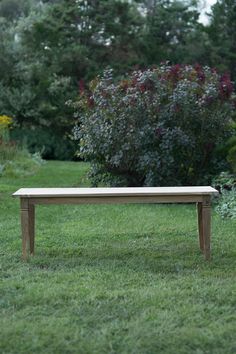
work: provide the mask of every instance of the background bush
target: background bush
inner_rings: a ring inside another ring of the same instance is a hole
[[[29,152],[33,154],[33,153],[38,152],[43,159],[69,160],[71,160],[75,157],[76,147],[72,140],[68,138],[67,134],[62,134],[60,135],[53,131],[46,128],[38,127],[26,127],[20,128],[18,127],[13,130],[11,134],[12,139],[16,141],[20,144],[26,146]]]
[[[221,215],[222,218],[236,218],[236,188],[232,188],[231,190],[227,190],[223,189],[221,191],[221,195],[219,199],[218,204],[216,207],[216,210],[219,215]]]
[[[214,187],[215,188],[221,192],[223,190],[229,191],[233,189],[236,189],[236,175],[234,175],[228,172],[221,172],[220,174],[213,179],[212,184]]]
[[[11,142],[12,143],[0,143],[0,176],[22,177],[35,174],[39,169],[44,162],[41,157],[38,153],[32,154],[29,153],[26,148],[21,147]]]
[[[230,164],[231,164],[233,172],[236,173],[236,123],[234,122],[232,126],[234,132],[232,137],[228,140],[226,145],[227,155],[227,159]]]
[[[219,176],[216,176],[212,182],[212,185],[220,192],[219,197],[215,198],[214,200],[217,205],[216,208],[217,213],[223,218],[236,218],[236,175],[228,172],[221,172]]]
[[[225,168],[225,163],[216,152],[216,147],[232,134],[231,124],[234,111],[234,105],[233,86],[228,75],[220,76],[216,71],[209,68],[199,66],[161,65],[161,66],[143,71],[135,71],[124,79],[116,82],[113,77],[111,71],[106,71],[102,77],[95,80],[91,83],[89,93],[82,92],[77,107],[78,125],[74,133],[80,144],[80,156],[92,162],[91,175],[94,183],[104,182],[116,185],[138,186],[149,185],[196,185],[209,183],[213,175]]]

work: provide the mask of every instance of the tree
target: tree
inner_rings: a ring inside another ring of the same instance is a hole
[[[145,31],[143,40],[144,44],[145,58],[147,64],[156,64],[167,60],[173,63],[193,62],[193,61],[189,54],[188,46],[191,42],[194,36],[195,30],[199,26],[198,21],[199,14],[196,8],[196,3],[187,3],[176,0],[173,1],[169,0],[150,0],[146,2],[146,12],[147,14]]]
[[[134,5],[127,2],[110,0],[106,1],[62,0],[54,1],[35,1],[31,3],[30,13],[18,19],[13,27],[11,44],[14,48],[14,55],[17,59],[12,67],[11,84],[2,82],[4,87],[1,107],[6,107],[7,113],[14,116],[20,129],[31,142],[32,149],[36,148],[44,151],[45,157],[56,158],[61,157],[50,147],[45,147],[46,136],[57,137],[57,145],[60,152],[62,143],[69,134],[74,123],[71,108],[65,103],[70,99],[74,100],[78,93],[79,83],[83,80],[87,81],[95,76],[107,66],[112,65],[115,69],[117,74],[122,74],[133,64],[140,60],[141,53],[138,48],[139,38],[138,34],[142,24],[141,16]],[[69,158],[68,153],[62,158]],[[54,139],[50,139],[48,146]],[[72,157],[74,152],[69,152]],[[38,134],[34,134],[37,129]]]
[[[208,29],[207,29],[209,36],[211,44],[210,58],[211,64],[219,68],[220,71],[227,71],[231,73],[233,79],[236,79],[236,35],[235,37],[236,29],[236,4],[235,0],[218,0],[216,4],[212,8],[212,12],[210,25]]]
[[[109,67],[113,68],[115,77],[120,77],[135,66],[143,67],[165,61],[172,63],[191,63],[210,64],[224,70],[232,71],[236,77],[234,64],[235,56],[235,40],[233,34],[235,26],[235,6],[233,0],[221,0],[214,8],[211,25],[206,28],[198,22],[197,0],[134,0],[1,0],[0,4],[0,108],[3,114],[8,114],[14,117],[19,129],[17,134],[24,134],[31,143],[32,149],[44,150],[45,157],[58,158],[60,153],[53,150],[67,151],[63,158],[67,158],[74,153],[64,145],[74,123],[73,112],[66,102],[75,98],[88,82]]]
[[[41,10],[31,14],[19,27],[21,42],[25,52],[44,61],[55,73],[73,77],[76,80],[92,78],[105,67],[111,64],[117,68],[117,72],[123,72],[133,64],[138,62],[141,54],[139,51],[137,38],[142,24],[140,15],[134,6],[126,2],[109,0],[96,1],[72,0],[68,1],[63,0],[41,5]]]
[[[0,17],[3,17],[9,21],[13,21],[18,19],[20,16],[24,16],[29,13],[33,0],[1,0],[0,5]]]

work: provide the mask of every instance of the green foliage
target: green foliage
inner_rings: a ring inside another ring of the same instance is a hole
[[[133,5],[122,1],[104,0],[97,2],[88,2],[83,0],[70,2],[62,0],[49,5],[47,4],[40,7],[40,12],[33,13],[26,19],[19,24],[21,42],[26,50],[34,57],[40,56],[41,62],[45,63],[56,73],[71,77],[75,80],[93,78],[96,73],[114,61],[116,66],[120,67],[124,66],[123,70],[129,68],[131,63],[136,63],[138,59],[137,42],[136,36],[139,36],[140,29],[142,24],[141,17]]]
[[[236,176],[227,172],[221,172],[219,176],[217,176],[213,179],[212,183],[216,189],[220,190],[218,191],[225,190],[230,190],[234,188],[236,188]]]
[[[22,16],[26,15],[29,11],[32,0],[1,0],[0,5],[0,17],[4,17],[5,18],[9,21],[13,21],[17,19],[21,16]]]
[[[223,144],[218,147],[217,152],[220,155],[226,160],[228,161],[228,168],[231,172],[236,173],[236,127],[235,118],[234,116],[234,120],[230,126],[232,131],[231,137],[225,141],[224,140]]]
[[[16,121],[17,133],[21,130],[22,134],[21,140],[27,140],[30,150],[34,146],[40,151],[45,151],[45,156],[51,158],[72,159],[74,154],[73,144],[68,138],[74,123],[72,111],[66,103],[69,99],[75,100],[78,92],[78,82],[82,79],[91,78],[105,66],[113,62],[117,72],[125,70],[133,63],[137,62],[139,53],[135,49],[141,23],[139,23],[140,15],[132,4],[120,1],[102,1],[89,4],[85,1],[75,2],[62,1],[46,2],[31,1],[29,13],[24,12],[21,3],[11,2],[6,0],[5,3],[24,14],[9,27],[6,12],[2,11],[2,27],[0,31],[2,51],[0,55],[0,97],[0,106],[2,111],[14,117]],[[40,132],[36,143],[31,143],[31,137],[25,139],[24,131],[36,130]],[[54,137],[46,142],[43,137],[40,145],[40,136],[47,135]]]
[[[208,59],[212,65],[216,65],[221,71],[229,71],[231,75],[234,80],[236,79],[236,65],[235,67],[236,53],[235,49],[236,43],[236,39],[235,35],[236,29],[236,4],[235,0],[218,0],[212,8],[211,22],[209,27],[206,29],[209,35],[210,45],[209,57]]]
[[[91,83],[90,94],[82,93],[78,106],[78,113],[79,123],[75,133],[80,142],[80,156],[92,162],[92,176],[95,184],[100,181],[107,182],[116,185],[138,186],[147,185],[193,185],[209,183],[212,176],[222,168],[222,162],[220,158],[215,152],[216,147],[225,140],[230,133],[229,125],[234,111],[232,94],[233,86],[228,76],[221,76],[208,67],[176,66],[164,65],[144,71],[135,71],[123,80],[115,82],[110,71],[106,71],[103,77],[99,78]]]
[[[63,354],[68,353],[93,354],[98,353],[177,354],[232,354],[235,350],[235,316],[236,220],[223,220],[213,212],[212,261],[205,262],[198,246],[195,205],[72,205],[38,206],[36,212],[36,255],[26,263],[21,261],[21,246],[18,199],[8,197],[21,186],[34,187],[87,186],[86,173],[89,167],[84,163],[49,161],[36,175],[23,178],[3,178],[0,182],[1,201],[0,206],[0,241],[1,247],[0,268],[1,274],[0,297],[0,352],[10,354]]]
[[[202,61],[200,53],[196,54],[196,49],[193,49],[192,42],[199,47],[198,44],[199,39],[195,38],[203,35],[200,32],[201,26],[198,22],[199,13],[193,1],[180,1],[161,0],[157,1],[151,1],[149,7],[147,3],[147,13],[145,29],[142,37],[145,56],[145,63],[148,65],[168,60],[171,63],[191,63],[199,61]],[[200,46],[204,46],[204,42]]]
[[[5,143],[1,142],[0,145],[0,177],[4,176],[23,177],[28,175],[32,175],[36,173],[42,164],[43,162],[39,154],[35,154],[31,155],[25,148],[19,146],[12,142]]]
[[[234,131],[234,136],[233,136],[228,140],[226,145],[227,153],[227,159],[229,163],[230,163],[235,173],[236,173],[236,123],[234,122],[232,126],[232,127]]]
[[[223,189],[221,191],[221,195],[217,207],[216,205],[216,210],[220,216],[221,215],[224,218],[236,218],[236,188],[232,188],[231,190],[227,190]]]
[[[39,152],[43,159],[69,160],[71,160],[75,154],[76,149],[70,138],[66,140],[66,136],[62,137],[54,131],[47,128],[36,128],[30,127],[28,128],[15,128],[11,135],[13,140],[15,140],[21,144],[25,145],[31,153]]]
[[[73,158],[74,147],[69,138],[74,122],[72,111],[65,102],[76,99],[81,80],[87,82],[103,72],[105,68],[113,68],[115,77],[120,77],[132,70],[167,61],[171,64],[180,63],[194,64],[198,62],[201,64],[216,67],[221,71],[229,71],[235,80],[235,0],[221,0],[214,5],[210,25],[204,26],[198,22],[199,13],[197,1],[161,0],[128,1],[118,0],[84,1],[50,0],[1,0],[0,5],[0,111],[15,118],[17,128],[22,130],[21,140],[25,139],[22,131],[31,130],[48,131],[50,135],[56,136],[53,148],[52,141],[48,141],[48,146],[36,144],[38,150],[58,151],[57,141],[67,141],[66,153],[49,153],[50,157],[57,156],[62,159]]]
[[[0,176],[24,176],[35,173],[43,161],[39,153],[32,154],[31,156],[27,149],[18,144],[14,141],[10,139],[10,126],[12,125],[13,121],[11,117],[4,115],[0,115]]]
[[[228,145],[229,143],[228,161],[232,164],[235,174],[236,172],[236,136],[235,136],[230,139],[229,140]]]
[[[231,174],[227,172],[223,172],[213,180],[213,186],[218,189],[220,193],[219,197],[215,200],[217,204],[216,209],[217,213],[223,218],[236,218],[236,175]]]

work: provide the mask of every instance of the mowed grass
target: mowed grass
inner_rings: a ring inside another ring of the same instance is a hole
[[[72,162],[47,162],[36,175],[22,179],[0,179],[0,242],[1,272],[0,295],[0,353],[50,353],[132,353],[201,354],[205,353],[228,354],[236,352],[236,221],[221,219],[213,212],[212,262],[205,262],[198,246],[195,205],[85,205],[37,206],[36,216],[36,255],[26,263],[21,261],[21,247],[19,213],[19,200],[11,198],[11,193],[21,187],[64,187],[89,185],[85,175],[89,165]]]

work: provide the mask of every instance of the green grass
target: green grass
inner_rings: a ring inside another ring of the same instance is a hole
[[[219,215],[213,214],[212,262],[205,262],[198,248],[195,207],[191,205],[124,205],[38,206],[36,213],[36,255],[27,263],[21,262],[21,248],[19,214],[19,201],[10,197],[11,193],[21,187],[83,186],[88,184],[86,177],[87,165],[83,163],[67,162],[47,162],[36,175],[23,178],[0,178],[0,242],[1,272],[0,295],[0,352],[21,354],[44,353],[53,354],[76,353],[148,353],[184,354],[197,353],[228,354],[236,352],[236,221],[220,219]]]

